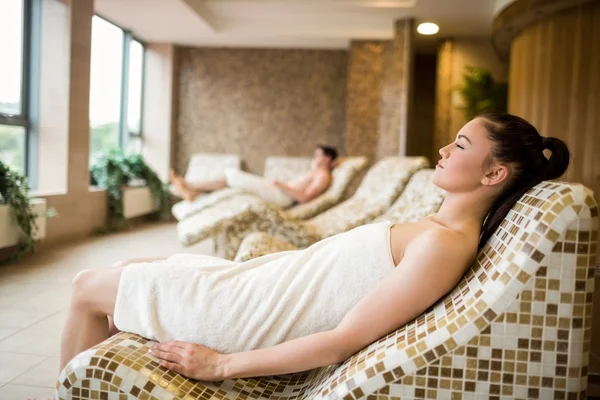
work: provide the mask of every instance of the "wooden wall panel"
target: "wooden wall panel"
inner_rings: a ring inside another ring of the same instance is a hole
[[[511,55],[509,101],[509,112],[522,116],[536,126],[542,135],[561,138],[569,145],[572,157],[572,164],[563,179],[580,182],[594,190],[597,199],[600,198],[600,43],[600,3],[596,2],[575,8],[561,14],[555,15],[528,28],[519,35],[512,44]]]
[[[552,16],[524,30],[512,43],[509,85],[509,112],[522,116],[536,126],[542,135],[558,137],[567,143],[571,152],[571,165],[562,179],[582,183],[594,191],[596,199],[600,199],[600,1],[576,7]],[[600,361],[600,310],[596,307],[593,319],[591,353]],[[595,294],[596,299],[600,298],[600,287],[596,287]],[[600,262],[600,254],[595,256]]]

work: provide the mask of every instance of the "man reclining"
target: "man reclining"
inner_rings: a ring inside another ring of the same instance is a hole
[[[170,179],[181,197],[187,201],[192,201],[201,194],[228,187],[246,190],[260,197],[267,202],[284,209],[295,203],[305,203],[322,194],[329,186],[332,180],[331,172],[334,167],[338,152],[332,147],[318,145],[314,152],[310,170],[290,182],[284,183],[276,180],[270,181],[262,177],[233,168],[226,170],[222,179],[200,182],[190,182],[170,171]]]

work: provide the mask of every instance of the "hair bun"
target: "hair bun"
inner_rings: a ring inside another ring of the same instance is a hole
[[[557,179],[565,173],[569,165],[570,159],[569,151],[567,145],[560,139],[552,137],[542,137],[542,150],[550,150],[552,154],[548,160],[547,166],[543,172],[543,176],[542,180],[548,180]]]

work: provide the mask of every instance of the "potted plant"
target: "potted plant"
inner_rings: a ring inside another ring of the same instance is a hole
[[[125,155],[121,150],[112,150],[101,154],[96,157],[91,167],[91,175],[98,186],[106,190],[108,201],[108,209],[106,225],[102,232],[113,232],[121,230],[127,227],[127,223],[124,212],[124,202],[125,192],[131,187],[146,187],[151,196],[157,204],[158,213],[154,213],[158,217],[164,215],[168,208],[168,197],[163,183],[157,175],[145,162],[141,155]]]
[[[37,230],[36,217],[28,195],[29,190],[27,178],[12,169],[0,161],[0,205],[3,209],[2,216],[0,220],[0,228],[2,240],[2,247],[12,246],[17,243],[17,250],[7,259],[0,260],[0,264],[17,261],[25,254],[31,252],[34,248],[35,234]]]
[[[463,77],[463,84],[458,90],[464,102],[465,106],[460,108],[464,109],[465,117],[469,120],[486,111],[500,111],[504,112],[507,110],[508,84],[495,81],[490,71],[479,67],[466,67],[466,71]]]

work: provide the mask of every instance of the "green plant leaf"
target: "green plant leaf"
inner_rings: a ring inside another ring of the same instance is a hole
[[[125,155],[122,151],[113,150],[99,154],[91,167],[91,174],[100,187],[104,188],[108,197],[108,214],[105,228],[102,232],[107,233],[122,230],[128,226],[123,214],[122,189],[133,181],[139,180],[144,182],[149,189],[152,196],[160,203],[158,217],[165,215],[168,211],[168,192],[166,186],[152,169],[146,163],[141,155]]]
[[[485,111],[497,111],[506,112],[507,108],[508,85],[505,83],[499,83],[495,81],[491,73],[486,68],[466,66],[463,76],[463,84],[458,89],[459,93],[463,99],[465,106],[461,108],[469,121]]]
[[[29,199],[29,189],[27,177],[13,170],[0,161],[0,204],[5,204],[10,205],[12,213],[21,231],[17,251],[7,259],[0,260],[0,264],[16,262],[24,255],[34,250],[34,236],[37,229],[35,218]]]

